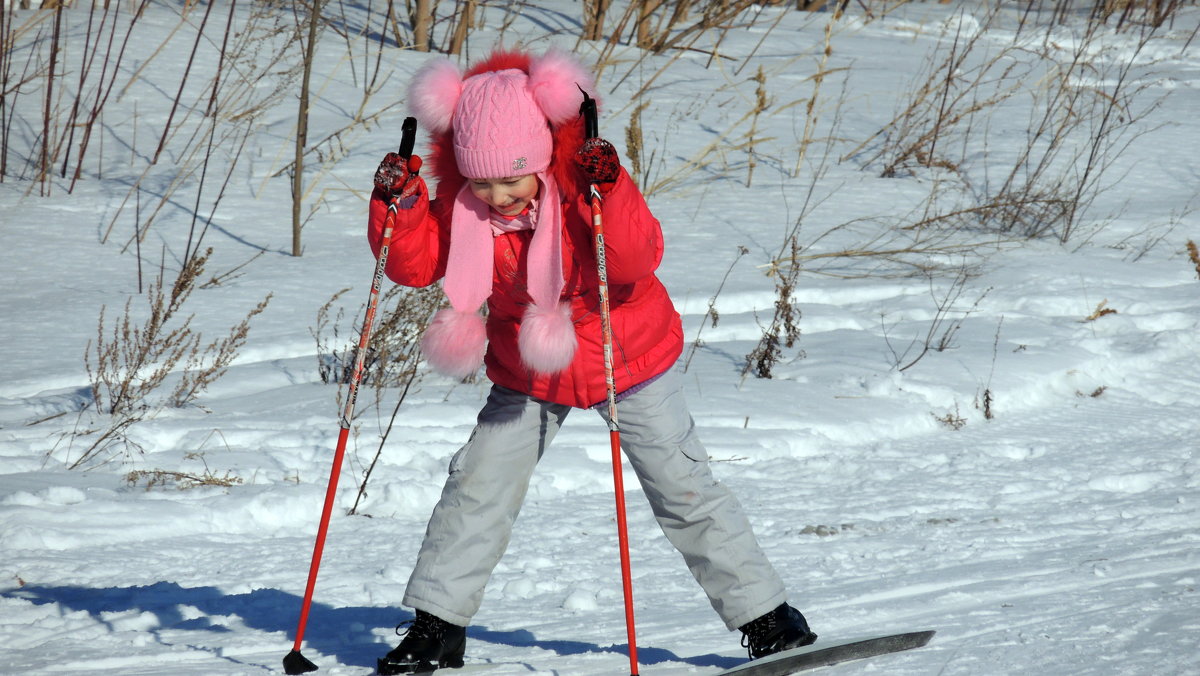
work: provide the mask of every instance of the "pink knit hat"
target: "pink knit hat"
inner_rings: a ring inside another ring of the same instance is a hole
[[[451,132],[458,169],[465,178],[503,178],[536,174],[539,181],[535,227],[527,261],[527,286],[533,301],[522,319],[518,342],[524,365],[535,373],[554,374],[571,365],[577,343],[569,303],[560,301],[563,286],[561,193],[548,171],[553,151],[553,127],[576,117],[582,97],[580,87],[594,96],[593,79],[573,57],[555,50],[530,60],[528,73],[516,68],[482,72],[463,80],[459,69],[447,59],[431,60],[417,72],[410,88],[410,108],[419,121],[435,135]],[[494,246],[490,207],[474,195],[466,182],[456,195],[451,215],[451,239],[443,287],[452,307],[438,311],[422,340],[422,348],[435,371],[461,378],[477,372],[486,350],[486,331],[479,310],[492,292]]]
[[[500,178],[536,173],[545,170],[550,162],[552,147],[551,133],[546,119],[527,87],[529,77],[520,70],[510,69],[502,71],[481,73],[466,80],[456,108],[454,124],[454,147],[459,170],[465,177],[473,179]]]

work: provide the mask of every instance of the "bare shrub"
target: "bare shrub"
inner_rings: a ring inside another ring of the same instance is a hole
[[[713,295],[709,299],[706,311],[694,338],[683,366],[683,371],[686,372],[696,351],[703,345],[701,334],[707,322],[711,322],[713,329],[718,325],[720,317],[716,306],[716,302],[725,284],[737,263],[741,258],[749,253],[749,249],[743,246],[739,246],[737,255],[730,265]]]
[[[984,183],[978,191],[979,223],[984,229],[1032,237],[1051,236],[1064,243],[1076,237],[1095,199],[1120,179],[1106,179],[1123,152],[1150,129],[1139,128],[1149,114],[1162,103],[1160,96],[1148,96],[1151,85],[1139,82],[1135,72],[1140,66],[1140,56],[1153,38],[1153,31],[1145,31],[1129,54],[1104,48],[1100,22],[1092,21],[1085,25],[1073,48],[1062,55],[1054,44],[1046,43],[1039,54],[1043,62],[1051,63],[1043,88],[1032,90],[1031,120],[1026,133],[1027,143],[999,184]]]
[[[949,428],[955,431],[960,430],[967,425],[967,420],[961,414],[957,402],[953,411],[949,411],[941,416],[931,413],[935,420]]]
[[[362,383],[378,388],[402,386],[408,382],[419,361],[419,338],[424,332],[433,313],[442,303],[442,295],[438,286],[416,289],[392,285],[380,298],[381,320],[372,330],[363,367]],[[315,325],[310,332],[317,344],[318,374],[323,383],[344,385],[349,383],[353,375],[361,329],[361,316],[366,307],[360,307],[358,315],[352,319],[352,334],[342,328],[347,319],[345,308],[336,306],[342,296],[351,289],[346,288],[334,294],[318,311]]]
[[[169,290],[165,289],[162,270],[147,292],[148,315],[140,324],[131,309],[132,299],[126,302],[123,318],[111,326],[107,327],[102,307],[95,344],[89,341],[85,361],[91,383],[92,399],[97,410],[110,414],[124,414],[146,406],[151,395],[157,392],[172,373],[182,371],[182,375],[163,401],[167,406],[180,407],[187,405],[225,373],[245,341],[251,320],[265,309],[270,299],[269,295],[223,338],[204,345],[202,335],[190,326],[194,315],[182,316],[183,307],[200,279],[213,250],[209,249],[185,263]]]
[[[242,479],[228,471],[221,475],[209,472],[197,473],[170,470],[155,469],[151,470],[134,470],[126,473],[125,481],[132,486],[142,484],[147,491],[157,488],[174,487],[179,490],[185,490],[205,486],[230,487],[243,483]]]
[[[184,306],[201,277],[211,253],[211,248],[187,261],[168,290],[165,284],[163,267],[145,295],[149,311],[140,320],[132,305],[132,297],[126,303],[122,317],[110,325],[106,319],[106,308],[101,309],[95,341],[89,341],[83,358],[89,377],[92,409],[105,417],[95,422],[98,426],[75,430],[72,436],[93,438],[93,442],[69,467],[76,468],[99,458],[112,446],[128,440],[126,432],[131,426],[167,407],[181,407],[189,405],[226,372],[246,341],[251,320],[264,311],[271,297],[270,293],[223,337],[206,343],[201,333],[192,327],[193,314],[184,316]]]
[[[1015,46],[1003,48],[998,53],[988,53],[989,45],[982,41],[986,30],[976,30],[963,35],[964,19],[954,23],[954,34],[947,43],[940,43],[925,61],[912,86],[902,99],[900,111],[876,133],[842,158],[848,158],[869,147],[873,149],[860,159],[869,166],[880,166],[879,172],[884,178],[908,175],[917,168],[940,168],[957,172],[960,162],[944,155],[950,148],[961,145],[959,136],[971,128],[977,113],[991,110],[1020,91],[1029,73],[1019,60],[1007,58],[1009,52],[1019,49]],[[994,19],[994,12],[987,21]]]
[[[742,371],[743,376],[750,372],[760,378],[772,378],[774,366],[782,360],[784,347],[793,349],[800,336],[799,321],[802,313],[791,298],[802,267],[794,264],[776,270],[776,295],[773,318],[762,330],[762,336],[756,347],[746,357],[746,364]],[[791,241],[792,253],[791,260],[796,260],[800,245],[794,235]]]
[[[385,423],[381,421],[378,444],[370,461],[362,464],[362,476],[355,501],[348,513],[356,514],[362,500],[367,497],[367,486],[407,395],[420,383],[423,373],[419,367],[421,359],[419,341],[434,311],[441,305],[443,297],[440,287],[412,288],[393,286],[380,299],[381,307],[392,309],[382,312],[382,321],[372,329],[365,356],[361,383],[374,387],[376,409],[382,400],[385,388],[399,388],[398,398]],[[349,384],[353,376],[362,329],[357,327],[355,335],[343,338],[341,327],[346,317],[344,308],[334,309],[341,297],[348,292],[348,288],[337,292],[318,311],[315,326],[309,330],[317,343],[318,373],[323,383],[338,383],[338,406],[342,407],[345,394],[342,387]],[[361,328],[363,306],[353,325]]]
[[[1140,56],[1154,37],[1153,28],[1143,31],[1129,56],[1125,48],[1118,54],[1104,44],[1101,21],[1086,21],[1063,49],[1047,28],[1046,37],[1018,40],[994,50],[979,39],[998,21],[995,9],[964,34],[965,19],[960,16],[953,35],[928,58],[925,71],[906,96],[900,113],[844,158],[857,156],[886,177],[907,176],[920,171],[939,175],[939,193],[960,196],[947,206],[932,203],[923,218],[904,227],[915,229],[934,227],[977,230],[1026,238],[1050,236],[1064,243],[1077,237],[1096,198],[1117,181],[1106,178],[1122,154],[1138,138],[1149,131],[1140,126],[1162,100],[1145,96],[1151,85],[1139,82],[1136,73],[1143,65]],[[1022,106],[1029,118],[1014,156],[1000,157],[989,151],[993,134],[1013,134],[1009,121],[1016,106]],[[968,151],[983,148],[983,162],[966,160]],[[948,153],[957,147],[963,155],[956,158]],[[1093,234],[1102,224],[1094,224],[1086,234]]]
[[[105,242],[124,211],[135,198],[144,181],[162,177],[167,187],[154,191],[160,197],[149,209],[139,229],[139,237],[144,238],[161,214],[179,201],[178,191],[190,185],[196,185],[195,207],[191,212],[194,219],[202,212],[201,199],[207,181],[208,167],[217,159],[224,160],[223,186],[215,198],[206,221],[210,223],[225,189],[235,174],[249,139],[258,129],[263,115],[277,105],[295,96],[295,85],[302,73],[302,60],[290,58],[296,27],[281,9],[281,2],[252,3],[246,13],[235,15],[232,10],[227,16],[223,39],[215,43],[197,40],[198,50],[215,49],[220,66],[194,100],[178,100],[181,115],[169,129],[164,142],[173,154],[173,166],[165,168],[148,161],[116,209],[103,236]],[[152,54],[150,60],[168,49],[169,35]],[[201,232],[188,246],[198,248],[203,237]],[[130,77],[126,89],[140,77],[140,69]],[[182,17],[178,30],[189,30],[186,17]]]
[[[953,348],[955,344],[955,337],[965,320],[978,309],[980,304],[990,292],[990,288],[983,291],[969,307],[960,307],[959,302],[972,275],[965,263],[942,294],[937,291],[933,273],[928,274],[929,293],[935,304],[935,312],[924,333],[914,336],[907,345],[898,351],[892,343],[886,325],[884,329],[884,339],[892,355],[894,368],[902,372],[912,367],[931,352],[943,352]]]
[[[228,488],[243,484],[243,479],[229,471],[219,474],[211,470],[202,451],[185,454],[184,460],[199,460],[203,468],[197,471],[153,469],[149,470],[134,470],[126,473],[125,480],[130,486],[143,485],[147,492],[155,488],[173,487],[179,490],[186,490],[203,487],[217,487]]]

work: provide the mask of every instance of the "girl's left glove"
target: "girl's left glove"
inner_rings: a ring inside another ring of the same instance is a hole
[[[374,178],[375,186],[391,199],[401,201],[419,194],[423,185],[423,180],[418,175],[422,162],[421,158],[415,155],[405,158],[395,153],[387,153],[377,169]]]
[[[593,183],[598,184],[602,187],[611,187],[611,183],[617,180],[620,174],[620,163],[618,155],[612,144],[602,138],[588,138],[577,152],[575,158],[576,163],[585,176]]]

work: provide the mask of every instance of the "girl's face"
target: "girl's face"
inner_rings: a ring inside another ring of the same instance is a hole
[[[538,192],[538,181],[534,173],[521,176],[483,179],[469,179],[470,189],[475,196],[489,205],[492,209],[505,216],[516,216],[526,208]]]

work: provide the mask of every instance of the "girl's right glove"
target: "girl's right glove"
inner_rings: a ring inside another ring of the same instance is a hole
[[[422,161],[419,156],[413,155],[407,159],[395,153],[387,153],[377,169],[374,178],[375,186],[391,200],[402,201],[420,194],[424,185],[424,181],[418,174]]]
[[[609,187],[620,175],[620,164],[618,155],[612,144],[602,138],[590,138],[585,141],[577,152],[575,158],[576,163],[590,182],[597,184],[602,188]]]

